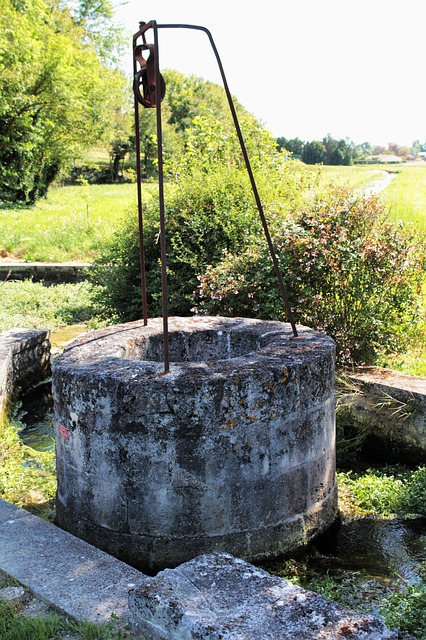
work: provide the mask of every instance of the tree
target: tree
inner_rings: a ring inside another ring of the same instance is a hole
[[[235,136],[235,130],[225,92],[221,86],[194,76],[186,76],[178,71],[165,69],[163,73],[166,86],[166,92],[162,107],[163,141],[163,151],[166,167],[172,173],[179,170],[179,165],[188,159],[188,154],[192,153],[191,146],[196,144],[197,148],[209,137],[209,145],[223,144],[227,147],[228,141],[233,145],[234,157],[239,158],[240,154]],[[151,109],[140,109],[140,131],[142,162],[144,172],[146,176],[155,174],[156,169],[157,156],[155,111]],[[263,153],[258,150],[264,145],[267,137],[268,142],[273,139],[263,128],[253,115],[249,114],[235,98],[234,103],[243,131],[253,152]],[[210,155],[212,161],[217,160],[210,146],[205,148],[205,153]],[[212,142],[215,136],[212,130],[208,133],[209,127],[217,130],[216,142]],[[198,156],[201,162],[207,163],[207,155]],[[221,144],[219,139],[223,134],[224,139]],[[198,128],[199,132],[194,131]]]
[[[277,140],[277,148],[280,150],[284,149],[289,152],[296,156],[302,156],[303,152],[304,145],[305,143],[300,139],[298,137],[293,139],[287,139],[283,137],[279,137]]]
[[[81,151],[99,140],[109,138],[117,109],[117,102],[123,102],[125,82],[124,75],[101,63],[93,46],[87,42],[87,33],[59,0],[27,0],[25,6],[15,0],[3,0],[3,19],[0,25],[0,199],[30,203],[46,193],[48,187],[59,171],[68,165]]]
[[[329,133],[323,140],[325,148],[324,164],[337,166],[340,165],[349,165],[353,164],[353,160],[355,153],[355,147],[351,141],[342,139],[338,140],[334,139]]]
[[[119,26],[113,24],[114,8],[110,0],[65,0],[65,3],[74,19],[76,24],[84,30],[84,40],[94,46],[98,55],[104,63],[110,64],[114,64],[118,62],[120,54],[123,54],[124,40],[122,30]]]
[[[323,142],[319,141],[314,141],[310,142],[307,142],[304,146],[302,157],[303,162],[307,164],[315,164],[324,163],[326,152],[326,148]]]

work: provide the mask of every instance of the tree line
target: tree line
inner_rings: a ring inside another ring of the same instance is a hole
[[[368,142],[356,144],[348,138],[344,139],[335,139],[329,134],[321,140],[304,141],[297,137],[290,139],[283,137],[277,137],[277,148],[282,151],[290,153],[293,157],[302,161],[307,164],[342,165],[351,165],[358,163],[374,162],[375,157],[383,155],[392,155],[397,156],[404,160],[417,157],[420,152],[426,151],[426,144],[421,144],[419,140],[414,141],[410,148],[393,143],[389,143],[387,147],[372,144]]]
[[[112,0],[2,0],[2,18],[0,28],[0,201],[30,204],[45,195],[50,184],[59,177],[80,176],[92,182],[122,180],[123,160],[134,154],[135,142],[133,131],[133,98],[131,94],[131,81],[118,66],[124,43],[120,29],[114,25]],[[188,77],[174,70],[163,70],[167,88],[163,108],[163,151],[166,169],[172,174],[195,153],[201,164],[221,158],[239,157],[239,151],[226,98],[221,86],[194,76]],[[335,140],[330,134],[321,140],[307,142],[300,139],[275,138],[235,99],[235,104],[251,158],[264,158],[274,150],[290,154],[308,164],[348,165],[364,161],[370,156],[385,151],[366,143],[356,145],[348,139]],[[156,176],[157,148],[155,109],[142,109],[140,116],[142,167],[144,177]],[[96,143],[108,150],[111,159],[109,172],[84,168],[85,153]],[[424,148],[416,140],[411,151],[391,144],[386,151],[404,157]],[[224,147],[231,147],[231,155]]]

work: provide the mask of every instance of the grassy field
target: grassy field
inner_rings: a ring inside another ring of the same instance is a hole
[[[383,195],[389,208],[390,218],[397,220],[401,219],[405,222],[411,222],[417,227],[426,231],[426,162],[425,166],[421,165],[415,166],[404,166],[399,169],[394,169],[396,172],[396,177],[386,189]]]
[[[370,166],[364,165],[342,166],[314,166],[304,165],[303,170],[319,172],[321,177],[321,182],[328,182],[333,181],[347,183],[351,188],[358,189],[363,189],[381,179],[385,173],[383,168],[378,165]]]
[[[120,219],[126,215],[135,215],[136,189],[135,184],[119,184],[115,185],[88,185],[59,187],[50,189],[47,198],[39,200],[34,206],[19,208],[0,208],[0,255],[30,261],[60,262],[71,261],[91,261],[98,256],[103,247],[109,242]]]
[[[99,255],[111,239],[122,218],[129,215],[136,217],[136,186],[132,184],[102,185],[88,185],[51,188],[47,197],[31,207],[0,207],[0,256],[32,261],[58,262],[65,261],[91,261]],[[426,210],[426,163],[419,165],[360,165],[349,167],[295,167],[295,171],[318,171],[320,184],[331,181],[344,183],[357,190],[368,190],[391,171],[396,176],[380,195],[388,206],[389,216],[394,219],[412,223],[420,230],[425,230]],[[89,321],[91,300],[90,291],[72,287],[68,290],[56,290],[54,300],[50,291],[46,294],[32,282],[25,286],[6,282],[0,285],[0,331],[17,326],[41,326],[52,329],[69,324]],[[426,321],[422,334],[408,354],[380,363],[385,365],[419,375],[426,375]],[[143,186],[144,197],[148,198],[156,187],[155,183]],[[73,299],[76,295],[80,299],[74,303]]]
[[[411,165],[358,165],[350,167],[322,167],[320,171],[324,180],[332,180],[345,182],[355,189],[365,189],[368,193],[368,187],[380,180],[387,174],[394,175],[393,179],[380,194],[387,206],[390,218],[396,221],[401,220],[405,223],[413,223],[417,229],[426,230],[426,162],[421,164]]]
[[[110,240],[120,220],[127,215],[136,216],[136,186],[132,183],[111,185],[83,185],[51,188],[46,198],[29,207],[0,207],[0,256],[33,261],[58,262],[65,261],[91,261],[99,255],[103,248]],[[389,208],[389,213],[392,218],[414,223],[419,229],[425,229],[426,213],[426,164],[417,166],[397,166],[361,165],[349,167],[304,167],[296,170],[320,172],[320,182],[337,181],[346,183],[355,189],[365,189],[374,184],[384,176],[386,170],[397,172],[394,180],[381,194]],[[155,185],[144,185],[144,193],[148,195]]]

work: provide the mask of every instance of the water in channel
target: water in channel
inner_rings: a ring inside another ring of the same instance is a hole
[[[20,437],[23,443],[28,446],[37,451],[54,451],[55,447],[54,438],[53,413],[53,399],[51,391],[51,381],[49,380],[38,385],[29,392],[21,396],[20,400],[16,404],[13,413],[13,419],[18,428]]]

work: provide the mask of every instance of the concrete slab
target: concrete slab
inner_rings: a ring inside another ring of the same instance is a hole
[[[54,525],[0,499],[0,569],[14,578],[63,612],[78,620],[91,621],[97,623],[110,622],[112,613],[124,623],[131,621],[128,605],[128,590],[139,583],[142,574],[133,568],[64,531]]]
[[[376,459],[388,462],[403,462],[423,464],[426,460],[426,378],[406,374],[388,369],[371,366],[363,366],[347,373],[350,380],[355,383],[354,390],[349,389],[346,395],[340,399],[340,404],[348,418],[369,435],[365,445],[370,453],[374,453]]]

